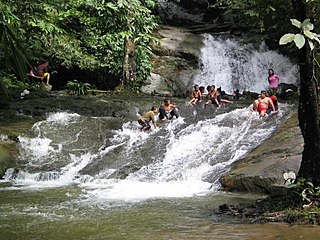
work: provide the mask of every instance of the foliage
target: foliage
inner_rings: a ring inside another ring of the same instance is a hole
[[[292,184],[289,185],[289,188],[293,189],[300,197],[303,202],[309,205],[316,203],[320,203],[320,186],[315,186],[310,179],[298,178],[296,182]]]
[[[2,63],[2,71],[7,70],[15,72],[22,80],[27,80],[26,72],[26,68],[28,61],[19,40],[17,39],[15,30],[13,29],[17,26],[18,18],[13,14],[12,9],[1,1],[0,2],[0,50],[1,48],[0,55],[0,63]]]
[[[85,95],[89,92],[87,91],[90,90],[91,86],[89,83],[84,83],[76,81],[78,80],[74,80],[72,81],[68,81],[67,86],[67,87],[69,90],[70,94],[79,96],[84,95]]]
[[[295,34],[291,33],[288,33],[282,36],[279,42],[280,45],[284,45],[294,41],[295,45],[300,49],[304,46],[306,41],[306,37],[309,44],[310,49],[312,50],[314,49],[314,45],[313,41],[318,41],[316,42],[320,43],[319,37],[320,35],[310,31],[314,30],[314,26],[310,21],[310,19],[305,19],[302,23],[296,19],[291,19],[291,22],[293,26],[295,26],[300,29],[300,33]]]
[[[155,6],[155,1],[150,0],[42,0],[0,0],[0,7],[1,14],[0,23],[0,63],[17,63],[7,68],[6,72],[20,70],[20,79],[26,75],[27,67],[31,67],[27,59],[34,64],[43,59],[49,60],[51,68],[63,67],[68,68],[77,68],[95,72],[98,79],[109,79],[104,73],[121,78],[124,51],[124,43],[126,38],[131,38],[137,48],[135,57],[138,64],[137,81],[136,85],[140,85],[150,73],[151,66],[149,57],[151,53],[149,45],[153,41],[152,30],[157,27],[156,20],[151,11]],[[6,56],[14,56],[13,60],[7,61]],[[21,49],[25,49],[24,53]]]

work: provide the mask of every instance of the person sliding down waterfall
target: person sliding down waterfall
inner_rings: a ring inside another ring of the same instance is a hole
[[[151,127],[149,123],[151,121],[152,121],[155,128],[157,128],[157,126],[155,116],[158,112],[158,110],[157,108],[153,106],[150,111],[149,111],[142,116],[139,116],[138,123],[142,126],[141,131],[146,131],[150,129]]]
[[[159,119],[164,121],[165,120],[167,119],[170,120],[175,116],[177,119],[179,116],[179,115],[177,111],[176,106],[175,104],[171,104],[171,103],[170,99],[165,99],[164,104],[160,106],[159,111]]]
[[[267,115],[268,108],[271,107],[273,113],[274,111],[275,113],[275,108],[273,102],[267,95],[266,91],[262,90],[259,98],[253,102],[253,108],[252,110],[259,113],[260,117],[263,117]]]

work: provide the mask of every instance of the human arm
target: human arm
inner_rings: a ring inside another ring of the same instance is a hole
[[[268,102],[269,106],[271,106],[273,111],[275,111],[275,107],[273,102],[269,97]]]
[[[150,119],[151,117],[151,121],[152,121],[155,128],[157,128],[157,122],[156,124],[155,114],[153,114],[155,113],[151,114]]]

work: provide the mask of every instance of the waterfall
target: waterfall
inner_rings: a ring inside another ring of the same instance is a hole
[[[82,200],[106,202],[106,200],[137,201],[152,198],[187,197],[215,192],[219,186],[218,178],[229,169],[231,163],[240,159],[272,134],[276,127],[286,119],[292,106],[281,103],[281,113],[262,119],[251,112],[249,107],[239,104],[225,105],[218,109],[211,107],[205,109],[182,105],[180,111],[181,117],[169,122],[160,124],[160,128],[145,132],[139,132],[140,127],[137,121],[123,122],[122,127],[119,118],[88,117],[66,112],[50,113],[46,120],[35,123],[30,135],[19,136],[20,144],[19,169],[9,169],[2,180],[12,184],[5,189],[38,189],[69,186],[76,186],[82,189]],[[252,44],[242,45],[235,39],[226,39],[205,34],[201,60],[201,69],[193,82],[205,86],[214,84],[230,94],[233,89],[259,91],[267,87],[267,70],[272,67],[280,77],[282,82],[297,84],[298,68],[290,60],[274,51],[269,51],[263,42],[258,48]],[[1,134],[0,139],[7,138]]]
[[[241,44],[240,40],[221,37],[215,37],[209,34],[204,34],[203,38],[204,46],[201,51],[201,67],[199,74],[196,75],[194,79],[194,83],[203,86],[214,85],[221,88],[228,93],[232,93],[235,89],[258,92],[268,87],[267,76],[268,78],[268,69],[272,68],[280,77],[280,82],[297,85],[299,76],[298,66],[290,61],[290,59],[280,54],[275,51],[269,50],[264,42],[259,45],[258,47],[252,44]]]
[[[209,119],[204,113],[195,116],[186,114],[181,110],[181,117],[147,133],[140,133],[138,122],[126,122],[119,130],[107,130],[106,126],[117,119],[96,117],[92,118],[63,112],[50,114],[46,120],[33,124],[33,136],[19,136],[20,142],[20,161],[27,164],[18,172],[12,169],[8,170],[3,181],[9,181],[13,185],[5,189],[40,189],[76,185],[82,188],[82,200],[103,202],[107,200],[138,201],[151,198],[186,197],[213,192],[219,187],[218,180],[222,173],[226,172],[231,163],[239,159],[267,138],[286,117],[286,112],[292,107],[282,103],[282,110],[277,117],[271,117],[264,120],[251,113],[249,107],[243,108],[232,108],[225,112],[216,111]],[[115,174],[140,163],[139,168],[133,170],[124,178]]]

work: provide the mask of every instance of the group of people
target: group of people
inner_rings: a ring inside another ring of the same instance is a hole
[[[170,120],[175,117],[176,118],[180,117],[176,108],[176,104],[171,103],[171,99],[165,99],[164,103],[160,106],[159,111],[157,107],[153,106],[151,107],[150,111],[147,112],[141,116],[140,114],[139,116],[138,123],[142,126],[140,131],[146,131],[150,129],[151,127],[150,123],[151,121],[156,129],[157,127],[156,115],[160,112],[158,116],[161,121]]]
[[[252,111],[254,112],[258,112],[261,118],[273,112],[277,112],[279,111],[278,102],[276,95],[280,80],[279,76],[275,73],[273,69],[269,69],[268,72],[269,75],[267,79],[269,84],[269,89],[268,91],[262,90],[259,96],[258,95],[258,99],[254,100],[253,105]]]
[[[195,85],[193,90],[192,93],[192,98],[189,102],[189,104],[194,105],[199,102],[202,102],[207,94],[207,101],[205,102],[204,109],[207,105],[211,104],[215,104],[218,107],[222,106],[221,105],[221,103],[231,103],[233,102],[222,98],[221,96],[221,92],[216,89],[214,85],[211,85],[207,86],[207,93],[204,93],[204,87],[200,87],[197,85]]]
[[[269,87],[269,91],[262,90],[258,97],[258,99],[254,100],[253,105],[252,111],[259,113],[259,117],[263,117],[273,112],[279,112],[278,104],[278,100],[276,96],[275,97],[279,84],[279,76],[275,74],[273,69],[268,70],[269,75],[268,79]],[[142,116],[139,116],[138,123],[142,126],[141,131],[148,131],[151,127],[150,123],[151,121],[156,129],[157,127],[156,116],[159,111],[159,116],[158,116],[160,120],[172,119],[174,117],[178,118],[179,115],[176,109],[176,105],[171,103],[170,99],[166,99],[163,105],[160,106],[159,110],[154,106],[146,113]],[[201,86],[196,85],[193,87],[191,99],[188,103],[194,105],[205,100],[205,95],[207,98],[204,107],[205,109],[207,105],[213,104],[220,108],[222,103],[233,103],[230,101],[221,97],[221,90],[216,89],[214,85],[207,86],[207,93],[203,93],[205,88]],[[239,93],[239,91],[234,93],[234,94]]]

